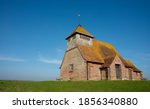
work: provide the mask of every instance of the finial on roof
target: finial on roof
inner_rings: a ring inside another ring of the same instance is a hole
[[[80,23],[80,14],[78,14],[78,22],[79,26],[81,26]]]

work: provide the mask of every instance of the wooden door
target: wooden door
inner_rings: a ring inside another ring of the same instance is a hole
[[[121,80],[121,68],[120,64],[115,64],[116,74],[116,78],[117,80]]]

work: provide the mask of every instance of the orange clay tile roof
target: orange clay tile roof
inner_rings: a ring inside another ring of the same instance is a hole
[[[79,49],[81,54],[86,61],[98,63],[103,63],[103,67],[102,65],[103,69],[105,67],[109,67],[116,56],[117,55],[119,57],[126,67],[133,68],[134,71],[140,72],[140,70],[135,67],[133,63],[127,60],[123,59],[123,58],[113,46],[113,45],[108,43],[96,40],[93,40],[93,46],[89,46],[81,45],[77,44],[77,46]]]
[[[114,46],[108,43],[96,40],[93,40],[93,48],[97,55],[101,56],[102,58],[103,59],[112,56],[110,57],[115,56],[117,55],[115,54],[119,55],[119,54],[115,48],[113,47]]]
[[[104,62],[105,62],[102,67],[102,68],[109,67],[113,61],[115,57],[116,56],[112,56],[104,58]]]
[[[98,55],[96,54],[92,46],[89,46],[77,45],[81,54],[85,60],[92,62],[100,63],[104,63],[103,59]]]
[[[129,67],[130,66],[132,69],[133,67],[133,71],[138,72],[142,72],[129,60],[125,60]]]
[[[92,38],[94,37],[80,25],[76,26],[78,27],[65,39],[71,38],[70,37],[76,33],[82,34]]]
[[[93,46],[89,46],[81,45],[77,44],[77,46],[79,49],[84,59],[91,62],[104,63],[106,62],[104,61],[107,61],[106,63],[108,62],[109,64],[108,60],[111,59],[113,62],[112,58],[113,60],[115,56],[118,55],[119,55],[119,54],[115,48],[110,44],[100,41],[96,40],[93,40]]]

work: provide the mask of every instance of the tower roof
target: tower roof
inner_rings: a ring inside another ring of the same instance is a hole
[[[86,37],[94,38],[91,34],[80,25],[78,25],[76,29],[66,38],[66,40],[72,36],[76,33],[82,34],[88,36]]]

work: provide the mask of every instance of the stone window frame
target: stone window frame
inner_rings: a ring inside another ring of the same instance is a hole
[[[74,70],[74,64],[69,64],[69,72],[73,72]]]
[[[85,40],[90,41],[90,38],[84,35],[80,35],[80,38]]]
[[[75,35],[71,38],[74,39],[76,38],[76,35]]]

